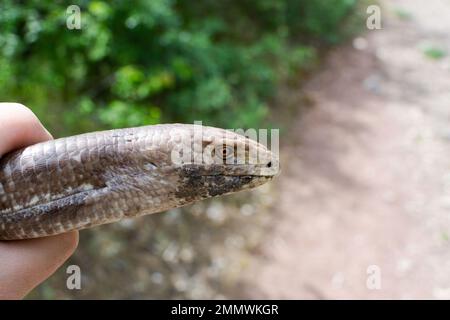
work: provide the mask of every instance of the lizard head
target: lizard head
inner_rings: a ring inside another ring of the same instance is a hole
[[[172,152],[172,162],[176,163],[179,180],[176,196],[188,202],[240,191],[259,186],[273,179],[279,173],[279,158],[264,145],[244,135],[217,128],[192,125],[188,128],[192,133],[182,136],[191,138],[179,144],[182,148]]]

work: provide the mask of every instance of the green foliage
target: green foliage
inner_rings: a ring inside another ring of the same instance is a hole
[[[329,43],[335,43],[341,40],[346,33],[344,31],[342,27],[347,21],[351,17],[355,15],[354,11],[357,6],[357,0],[347,0],[333,1],[325,0],[303,1],[288,0],[287,21],[292,31],[292,35],[304,38],[317,38],[322,41]]]
[[[443,58],[447,55],[446,51],[441,48],[434,46],[430,45],[423,47],[423,52],[427,58],[434,60],[438,60]]]
[[[399,19],[407,21],[412,19],[412,16],[410,12],[402,8],[396,8],[394,11],[396,15]]]
[[[267,102],[273,94],[280,80],[310,66],[315,60],[317,45],[338,42],[345,33],[342,27],[356,5],[356,0],[282,0],[278,1],[264,0],[197,1],[151,0],[78,1],[81,11],[82,30],[69,30],[66,26],[67,8],[73,1],[37,1],[19,2],[12,0],[4,0],[0,6],[0,96],[5,100],[21,102],[31,107],[57,135],[106,128],[132,126],[162,122],[189,122],[202,119],[207,124],[229,127],[243,127],[256,126],[266,119],[268,112]]]

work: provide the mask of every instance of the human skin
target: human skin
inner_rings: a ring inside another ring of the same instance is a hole
[[[78,243],[78,232],[75,231],[55,236],[29,240],[13,241],[0,241],[0,299],[22,299],[34,288],[56,271],[74,252]],[[0,158],[8,152],[40,142],[52,139],[51,135],[43,126],[31,110],[22,105],[14,103],[0,103]]]

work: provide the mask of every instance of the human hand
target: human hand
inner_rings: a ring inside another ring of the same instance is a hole
[[[36,239],[16,241],[0,241],[0,299],[21,299],[35,287],[54,273],[75,250],[78,243],[78,231],[55,236]],[[13,150],[40,142],[52,139],[52,137],[29,108],[15,103],[0,103],[0,158],[5,154]]]

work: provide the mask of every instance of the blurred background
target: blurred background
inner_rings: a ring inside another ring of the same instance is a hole
[[[203,124],[229,128],[281,128],[282,174],[275,182],[254,191],[206,201],[187,207],[81,232],[80,247],[66,265],[77,264],[82,270],[82,290],[67,290],[65,266],[28,296],[42,299],[103,298],[371,298],[450,297],[450,278],[445,273],[448,257],[447,181],[448,131],[450,64],[448,60],[450,4],[444,0],[415,1],[297,0],[267,0],[183,1],[179,0],[99,1],[23,1],[3,0],[0,5],[0,99],[29,105],[55,137],[97,130],[163,123],[202,120]],[[379,9],[382,29],[369,29],[370,4]],[[81,29],[69,29],[66,24],[74,19],[70,4],[80,8]],[[374,289],[367,284],[371,269],[380,271],[381,287]]]

